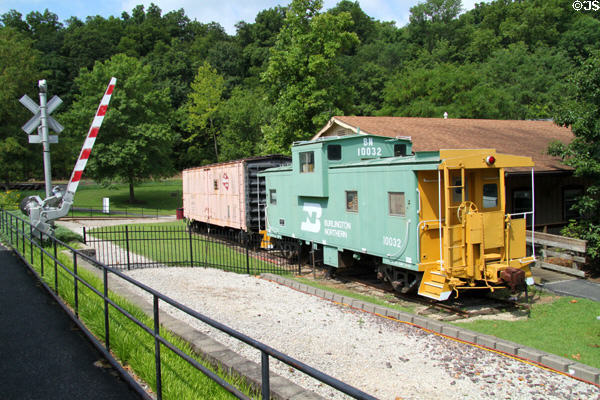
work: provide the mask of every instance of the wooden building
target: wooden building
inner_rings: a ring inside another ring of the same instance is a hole
[[[548,145],[554,141],[569,143],[574,137],[570,129],[558,126],[551,121],[530,121],[393,117],[337,116],[332,118],[313,138],[361,133],[392,137],[410,137],[413,143],[413,151],[436,151],[442,149],[467,149],[486,148],[495,149],[500,153],[514,154],[532,157],[535,163],[535,221],[536,229],[555,231],[577,215],[570,208],[584,190],[585,184],[582,180],[574,177],[572,168],[564,165],[559,159],[548,154]],[[506,196],[507,212],[516,213],[531,210],[531,171],[515,169],[506,171]]]

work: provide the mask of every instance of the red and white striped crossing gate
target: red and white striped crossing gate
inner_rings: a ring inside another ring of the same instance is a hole
[[[74,196],[93,147],[101,125],[106,114],[109,102],[115,86],[116,84],[116,78],[112,77],[104,95],[101,101],[91,125],[86,139],[81,150],[79,157],[76,163],[70,180],[68,184],[66,192],[73,196]]]

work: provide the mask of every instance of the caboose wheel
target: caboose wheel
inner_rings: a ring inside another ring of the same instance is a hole
[[[381,280],[388,281],[392,286],[395,291],[404,294],[411,294],[416,292],[420,284],[422,277],[422,272],[411,271],[392,266],[385,264],[383,264],[378,267],[377,277]]]
[[[457,209],[457,217],[460,223],[462,224],[466,215],[479,212],[477,207],[476,204],[471,201],[465,201],[461,203]]]

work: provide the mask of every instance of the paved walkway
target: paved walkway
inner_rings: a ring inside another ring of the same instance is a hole
[[[0,398],[4,400],[47,399],[100,399],[105,400],[116,399],[139,399],[138,395],[123,381],[118,377],[113,369],[101,366],[109,365],[100,354],[48,293],[38,284],[37,280],[11,251],[0,245],[0,383]]]
[[[600,302],[600,284],[589,280],[577,278],[572,276],[544,269],[535,267],[532,270],[536,284],[545,289],[549,290],[558,294],[563,295],[585,298]]]

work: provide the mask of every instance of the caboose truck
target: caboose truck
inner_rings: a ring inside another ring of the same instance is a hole
[[[292,148],[292,165],[265,170],[267,195],[267,233],[276,239],[295,238],[307,246],[322,249],[324,264],[336,268],[349,266],[358,260],[377,266],[378,277],[389,281],[396,290],[406,292],[417,288],[420,295],[438,300],[447,300],[452,293],[470,289],[494,289],[533,283],[529,266],[536,258],[526,255],[526,216],[533,216],[533,211],[517,215],[505,214],[505,168],[531,169],[533,187],[533,163],[530,158],[496,153],[490,149],[464,150],[446,150],[412,153],[411,138],[390,138],[359,134],[349,136],[321,138],[317,140],[295,143]]]

